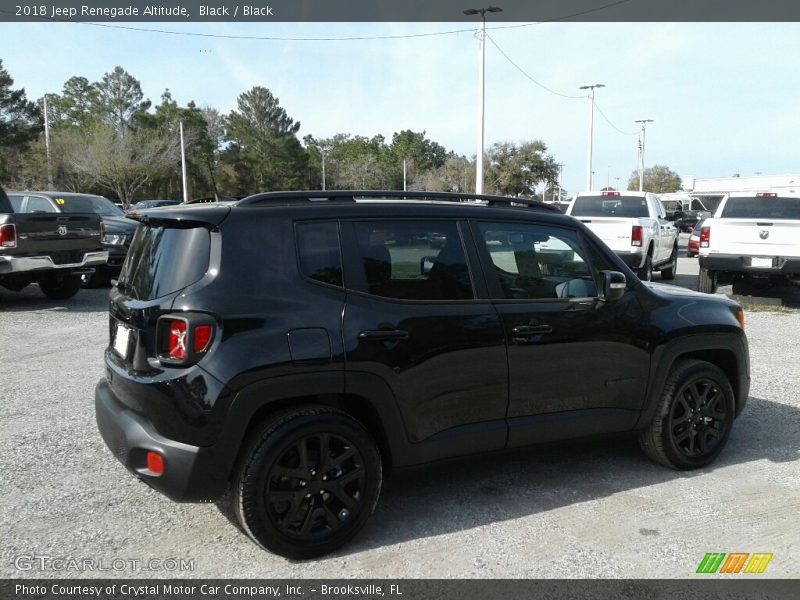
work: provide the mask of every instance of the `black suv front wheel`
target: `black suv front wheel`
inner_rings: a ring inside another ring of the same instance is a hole
[[[233,488],[233,506],[238,519],[249,536],[260,545],[274,553],[293,559],[307,559],[330,553],[345,544],[358,533],[374,510],[379,496],[382,480],[381,460],[377,446],[368,431],[349,414],[327,407],[304,407],[276,415],[263,425],[253,437],[242,458]]]
[[[639,441],[644,452],[655,461],[672,468],[684,470],[699,468],[708,465],[719,455],[728,439],[734,418],[734,393],[726,375],[719,367],[707,362],[695,360],[681,360],[676,362],[669,374],[655,416],[647,429],[640,434]]]

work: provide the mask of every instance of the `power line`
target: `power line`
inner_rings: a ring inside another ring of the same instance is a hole
[[[617,127],[605,114],[599,107],[595,102],[594,106],[608,124],[613,128],[620,133],[624,135],[639,135],[639,132],[630,132],[624,131]]]
[[[198,32],[148,28],[96,22],[72,21],[64,18],[39,18],[40,21],[67,23],[89,26],[157,34],[224,39],[233,39],[257,41],[312,42],[360,41],[379,40],[406,39],[451,35],[476,31],[476,28],[466,28],[436,32],[426,32],[414,34],[407,34],[376,36],[315,37],[257,36],[206,33]],[[510,25],[495,26],[487,29],[511,29],[528,27],[575,18],[624,4],[633,0],[616,0],[616,1],[589,9],[536,22]],[[14,15],[13,11],[0,9],[0,13]]]
[[[496,42],[492,37],[487,34],[487,37],[497,49],[506,59],[511,64],[527,78],[536,85],[545,90],[555,95],[566,98],[575,99],[584,98],[585,96],[568,95],[554,90],[546,86],[528,74],[525,70],[512,60]]]

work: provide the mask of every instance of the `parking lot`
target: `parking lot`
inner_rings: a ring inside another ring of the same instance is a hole
[[[747,410],[737,421],[726,450],[712,467],[684,474],[648,462],[634,440],[616,440],[528,450],[439,465],[423,470],[396,474],[387,480],[375,515],[353,544],[331,557],[310,562],[291,562],[262,551],[231,523],[233,516],[226,503],[177,505],[131,477],[106,448],[94,423],[93,388],[103,374],[102,355],[107,341],[106,290],[83,290],[69,302],[48,300],[33,286],[18,294],[0,289],[0,454],[0,528],[4,533],[1,577],[161,577],[366,578],[691,577],[707,552],[766,552],[775,555],[762,577],[800,577],[800,370],[796,345],[800,337],[800,311],[756,306],[745,315],[752,362],[752,388]],[[82,572],[39,569],[41,556],[104,561],[107,570]],[[675,284],[696,286],[697,260],[681,259]],[[185,571],[175,570],[167,559],[187,559]],[[154,572],[133,567],[151,562]]]

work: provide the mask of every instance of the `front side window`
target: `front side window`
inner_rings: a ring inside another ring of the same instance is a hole
[[[12,211],[16,213],[20,213],[22,209],[22,206],[24,195],[10,194],[8,196],[12,209]]]
[[[343,281],[339,242],[338,227],[337,223],[331,222],[323,223],[302,223],[297,225],[296,230],[298,253],[301,273],[306,277],[316,281],[342,287]]]
[[[366,289],[360,290],[371,294],[388,298],[418,300],[462,300],[474,298],[472,283],[457,225],[452,221],[371,221],[354,223],[360,261],[366,283]]]
[[[501,299],[528,299],[532,300],[549,299],[584,298],[597,296],[597,288],[592,270],[587,262],[576,233],[570,230],[534,224],[502,223],[479,223],[479,243],[483,244],[490,257],[501,293]]]

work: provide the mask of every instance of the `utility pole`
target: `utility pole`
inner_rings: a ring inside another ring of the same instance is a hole
[[[48,190],[52,190],[54,186],[53,186],[51,162],[49,125],[49,115],[47,101],[47,95],[45,92],[43,101],[44,117],[46,151],[47,173]]]
[[[639,143],[639,155],[640,159],[639,178],[639,191],[643,192],[644,174],[644,160],[645,144],[646,124],[654,121],[652,119],[642,119],[634,121],[641,124],[641,131]]]
[[[478,113],[478,135],[476,159],[476,185],[475,194],[482,194],[484,189],[484,166],[483,162],[484,144],[484,120],[485,84],[484,80],[485,70],[485,16],[487,12],[494,13],[503,11],[502,9],[494,6],[490,6],[486,8],[476,9],[467,9],[462,12],[466,15],[481,15],[481,23],[479,39],[479,68],[478,91],[479,104]]]
[[[590,102],[589,136],[587,162],[586,191],[592,191],[592,177],[593,173],[592,168],[593,138],[593,116],[595,89],[605,87],[604,84],[597,83],[597,84],[581,86],[578,88],[581,90],[590,90],[589,96]]]
[[[182,121],[180,121],[179,124],[181,151],[182,176],[183,196],[183,202],[188,203],[187,175],[186,165],[185,148],[184,140],[183,125]]]

